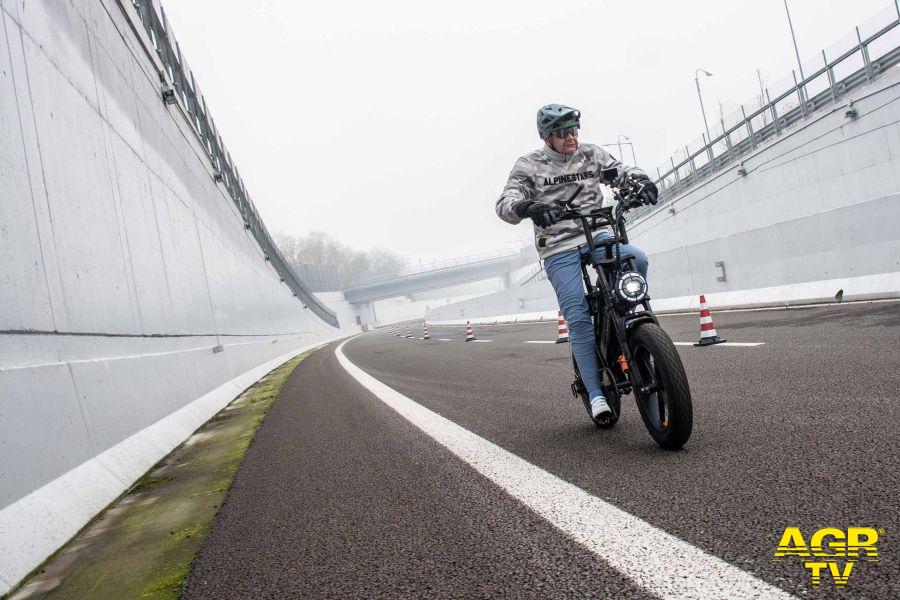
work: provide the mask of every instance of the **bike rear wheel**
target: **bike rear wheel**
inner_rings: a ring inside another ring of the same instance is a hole
[[[661,327],[654,323],[644,323],[639,325],[630,333],[629,338],[632,354],[632,368],[638,370],[646,388],[641,390],[635,385],[634,393],[641,416],[648,431],[660,447],[670,450],[680,449],[690,437],[693,423],[691,394],[683,365],[672,341]]]

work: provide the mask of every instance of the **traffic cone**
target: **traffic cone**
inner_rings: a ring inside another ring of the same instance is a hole
[[[407,338],[411,338],[413,337],[411,333],[409,324],[407,322],[406,329],[406,333],[405,337]]]
[[[470,323],[471,322],[467,321],[466,328],[466,335],[465,340],[466,342],[473,341],[476,339]]]
[[[430,340],[430,335],[427,324],[426,322],[424,325],[424,331],[423,340]]]
[[[389,329],[389,335],[394,335],[394,328],[392,324]]]
[[[700,295],[700,339],[694,346],[706,346],[726,342],[727,340],[718,337],[706,300],[704,295]]]
[[[566,321],[563,317],[561,310],[558,310],[558,337],[555,343],[569,343],[569,334]]]

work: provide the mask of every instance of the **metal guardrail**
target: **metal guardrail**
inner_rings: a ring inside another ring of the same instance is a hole
[[[335,313],[319,302],[300,280],[279,251],[259,215],[227,150],[222,142],[192,73],[187,67],[177,42],[169,29],[164,12],[158,0],[130,0],[140,19],[158,61],[162,64],[163,68],[159,73],[163,101],[169,105],[178,105],[205,150],[214,171],[214,182],[223,184],[242,217],[245,229],[249,230],[263,251],[264,259],[271,263],[280,278],[303,304],[324,321],[335,327],[340,327]]]
[[[721,118],[713,128],[712,140],[707,140],[705,133],[656,169],[657,181],[660,191],[660,202],[656,207],[646,206],[631,212],[633,220],[660,209],[663,203],[682,193],[726,167],[736,164],[738,158],[751,152],[768,140],[776,137],[814,112],[830,104],[836,104],[846,92],[866,83],[900,61],[900,3],[894,2],[829,49],[822,51],[820,56],[803,64],[803,77],[798,80],[796,70],[792,75],[761,91],[760,97],[741,106],[739,110]]]

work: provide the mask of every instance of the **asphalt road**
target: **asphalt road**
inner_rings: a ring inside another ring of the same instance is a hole
[[[464,343],[462,327],[431,327],[432,341],[392,337],[384,329],[358,337],[344,346],[345,355],[362,370],[418,403],[555,476],[779,588],[803,598],[895,598],[900,596],[900,461],[898,455],[900,344],[900,302],[884,302],[783,310],[713,313],[719,334],[734,342],[763,342],[759,347],[678,347],[690,380],[694,406],[694,431],[684,450],[672,453],[658,449],[645,430],[631,398],[625,398],[622,418],[614,430],[596,430],[569,391],[571,377],[568,345],[525,343],[556,338],[556,323],[474,327],[480,343]],[[649,593],[452,454],[353,380],[335,360],[333,344],[304,360],[292,376],[250,447],[230,494],[190,575],[185,597],[399,597],[648,597]],[[857,563],[845,590],[836,589],[828,575],[817,589],[799,559],[771,560],[786,526],[798,526],[807,537],[821,527],[873,527],[879,529],[880,563]],[[695,342],[699,333],[697,315],[662,317],[661,323],[675,341]]]

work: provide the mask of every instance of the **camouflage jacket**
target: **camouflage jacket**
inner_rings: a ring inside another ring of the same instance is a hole
[[[643,172],[638,169],[624,165],[600,147],[583,142],[573,155],[559,154],[546,145],[518,159],[514,166],[500,197],[496,202],[495,209],[500,218],[512,224],[518,224],[522,219],[515,212],[515,206],[526,199],[549,204],[568,199],[575,190],[577,184],[584,184],[584,189],[574,203],[589,209],[590,204],[602,205],[612,201],[612,195],[601,173],[603,169],[616,167],[627,172]],[[535,243],[540,257],[544,259],[554,254],[575,248],[584,242],[584,236],[580,222],[565,220],[547,228],[534,227]]]

